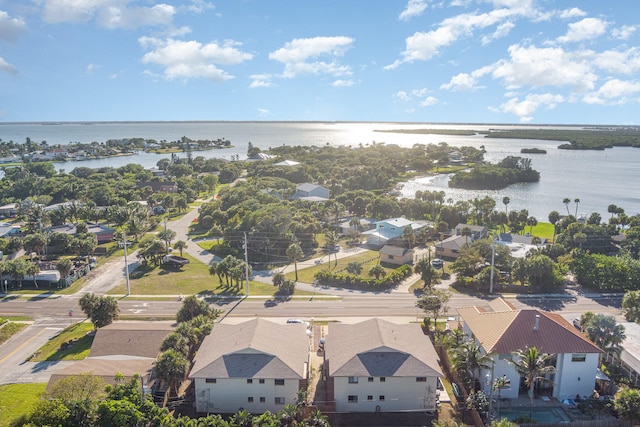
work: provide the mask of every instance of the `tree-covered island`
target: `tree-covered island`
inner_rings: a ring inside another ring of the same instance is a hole
[[[472,167],[470,170],[458,171],[451,178],[449,182],[450,187],[457,188],[491,190],[504,188],[512,184],[518,183],[537,182],[540,178],[539,172],[531,168],[531,159],[514,156],[508,156],[497,164],[483,164]]]

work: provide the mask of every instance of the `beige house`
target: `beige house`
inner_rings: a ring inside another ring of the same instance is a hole
[[[460,255],[460,251],[464,248],[464,246],[471,242],[471,239],[466,236],[456,236],[454,235],[440,242],[435,244],[435,251],[437,257],[442,258],[457,259]]]
[[[413,263],[414,255],[414,250],[396,246],[386,245],[380,249],[380,263],[387,263],[396,265],[411,264]]]
[[[327,391],[328,401],[334,401],[336,412],[359,412],[434,411],[437,405],[437,379],[443,375],[438,363],[439,359],[429,337],[425,336],[419,324],[396,324],[378,318],[374,318],[357,324],[329,324],[325,345],[325,356],[324,373],[328,376]]]
[[[295,404],[298,390],[307,388],[309,351],[310,344],[305,323],[279,324],[257,318],[237,325],[225,324],[217,324],[210,334],[204,340],[194,360],[194,365],[189,377],[195,382],[196,410],[200,412],[235,413],[241,408],[251,413],[258,414],[268,411],[275,413],[283,409],[286,404]]]

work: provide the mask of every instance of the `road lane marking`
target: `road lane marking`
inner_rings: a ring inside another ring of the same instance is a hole
[[[19,346],[6,356],[2,359],[0,359],[0,364],[1,364],[7,359],[13,355],[18,351],[28,344],[33,340],[36,338],[45,331],[45,329],[41,329],[38,333]]]

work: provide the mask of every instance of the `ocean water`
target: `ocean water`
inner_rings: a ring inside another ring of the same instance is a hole
[[[230,158],[235,155],[245,159],[248,142],[264,150],[283,145],[343,145],[355,147],[376,142],[408,147],[418,143],[424,144],[445,142],[453,146],[484,146],[487,151],[485,158],[493,163],[509,155],[521,156],[520,149],[535,147],[547,150],[547,154],[533,154],[523,155],[532,159],[532,167],[542,173],[539,183],[514,185],[499,191],[478,191],[451,189],[447,187],[448,175],[418,179],[404,184],[401,190],[403,197],[413,197],[417,190],[444,190],[448,199],[457,200],[488,196],[497,199],[497,209],[504,209],[502,202],[504,195],[510,198],[509,210],[526,209],[540,221],[546,221],[551,210],[566,214],[568,209],[562,202],[564,198],[570,198],[569,212],[574,215],[577,207],[573,200],[580,199],[577,211],[579,215],[599,212],[606,220],[608,205],[613,204],[623,208],[628,215],[640,214],[640,148],[615,148],[602,151],[577,151],[556,149],[561,142],[530,140],[490,139],[480,135],[470,136],[424,135],[376,132],[376,130],[411,129],[470,129],[479,131],[498,128],[505,129],[524,127],[515,125],[406,123],[286,122],[98,122],[49,124],[33,123],[0,123],[0,140],[22,142],[28,137],[37,142],[46,141],[51,145],[73,142],[103,142],[109,139],[140,137],[159,140],[177,140],[184,136],[194,139],[229,139],[235,148],[192,153],[196,156]],[[165,156],[141,153],[134,156],[76,162],[57,163],[55,167],[69,171],[78,166],[93,167],[112,166],[116,167],[129,163],[137,163],[147,167],[155,166]]]

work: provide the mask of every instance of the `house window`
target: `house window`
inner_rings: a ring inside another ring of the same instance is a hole
[[[372,401],[373,400],[373,396],[372,395],[368,395],[367,398],[368,401]]]
[[[215,384],[217,381],[217,379],[215,378],[206,378],[205,381],[205,383],[211,383]]]
[[[348,398],[348,402],[351,403],[357,403],[358,401],[358,396],[356,395],[349,395]]]
[[[574,362],[585,362],[586,360],[586,354],[582,353],[578,354],[572,354],[572,358],[571,361]]]
[[[372,377],[368,377],[368,382],[374,382],[374,378]]]
[[[248,403],[253,403],[253,397],[248,397]]]
[[[252,384],[253,382],[253,380],[252,379],[248,379],[246,380],[247,384]]]
[[[385,401],[385,397],[384,395],[380,395],[379,397],[379,401]]]
[[[358,377],[356,376],[352,376],[348,377],[348,382],[351,384],[357,384],[358,382]]]
[[[260,397],[260,403],[264,403],[266,402],[266,398],[264,397]]]
[[[285,384],[285,380],[283,379],[275,379],[274,382],[275,385],[278,386],[284,386]]]
[[[380,382],[386,382],[386,377],[380,377]]]
[[[285,398],[283,397],[275,397],[275,404],[278,405],[284,405],[285,402]]]
[[[425,382],[427,381],[426,377],[416,377],[416,382]]]
[[[259,379],[259,384],[265,384],[265,380],[263,379]]]

